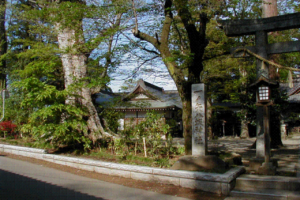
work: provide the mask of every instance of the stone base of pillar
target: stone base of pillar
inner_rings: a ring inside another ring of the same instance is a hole
[[[259,166],[258,173],[258,174],[263,175],[275,175],[276,173],[276,167],[271,163],[273,162],[264,162],[260,168]]]
[[[193,156],[187,155],[189,156],[184,156],[180,158],[179,159],[171,168],[171,169],[176,170],[198,171],[200,171],[204,169],[215,170],[213,169],[219,170],[223,170],[228,168],[228,164],[219,158],[213,155],[199,156]]]
[[[248,170],[253,171],[259,172],[258,171],[258,169],[262,166],[265,161],[265,159],[263,158],[252,158],[254,159],[250,159],[249,162],[249,166]],[[276,159],[271,159],[270,162],[271,162],[273,166],[278,167],[278,160]]]

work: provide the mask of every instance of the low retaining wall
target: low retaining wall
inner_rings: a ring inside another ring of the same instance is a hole
[[[228,195],[235,185],[235,179],[241,174],[245,172],[244,167],[237,167],[230,170],[223,174],[209,173],[178,170],[163,169],[159,168],[140,166],[113,163],[93,160],[91,159],[78,158],[51,154],[47,154],[45,150],[32,148],[15,146],[11,145],[0,144],[0,152],[4,152],[12,154],[34,158],[43,160],[84,170],[97,172],[98,173],[135,179],[145,181],[156,181],[161,183],[170,184],[187,188],[198,189],[205,191],[224,195]]]

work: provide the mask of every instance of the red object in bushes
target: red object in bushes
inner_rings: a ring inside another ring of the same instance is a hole
[[[5,122],[0,122],[0,129],[1,131],[5,131],[11,134],[13,134],[14,130],[17,126],[18,125],[13,124],[12,121],[3,121]]]

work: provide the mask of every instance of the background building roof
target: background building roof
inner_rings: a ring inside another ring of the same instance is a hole
[[[173,91],[166,91],[162,88],[147,82],[141,79],[139,80],[138,80],[137,84],[134,89],[123,98],[123,101],[131,103],[134,108],[136,105],[141,107],[141,102],[144,103],[144,108],[171,108],[175,107],[182,108],[182,104],[179,96],[177,91],[171,90]],[[145,95],[143,96],[137,96],[141,94]],[[126,107],[121,107],[124,108]]]

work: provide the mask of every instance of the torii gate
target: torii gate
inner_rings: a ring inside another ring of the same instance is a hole
[[[267,33],[270,32],[279,31],[297,28],[300,28],[300,13],[279,16],[267,18],[257,19],[233,20],[225,20],[217,21],[221,24],[224,31],[226,35],[230,37],[248,35],[255,35],[255,42],[256,46],[249,46],[245,48],[256,54],[268,60],[268,55],[275,54],[287,53],[292,52],[300,52],[300,41],[293,41],[277,43],[272,44],[268,44],[268,37]],[[263,66],[263,62],[257,59],[257,72],[262,72],[257,74],[257,78],[263,73],[268,72],[268,66]],[[233,48],[232,51],[233,52],[238,48]],[[264,72],[260,70],[265,67]],[[267,75],[268,78],[268,74],[263,74]]]
[[[245,48],[265,59],[268,59],[268,55],[275,54],[294,52],[300,52],[300,41],[293,41],[270,44],[268,44],[268,32],[280,31],[289,29],[300,28],[300,13],[294,13],[296,14],[291,14],[267,18],[257,19],[235,20],[224,20],[218,21],[222,26],[226,35],[230,37],[236,36],[251,35],[255,35],[255,42],[256,46],[251,46]],[[256,159],[263,159],[265,155],[270,154],[270,141],[266,141],[264,136],[265,130],[260,127],[264,127],[263,114],[262,108],[258,106],[257,111],[257,121],[258,125],[257,132],[256,155]],[[263,75],[264,77],[269,78],[269,66],[264,64],[264,61],[257,59],[256,65],[257,77],[258,78]],[[237,48],[234,48],[230,51],[234,52]]]

